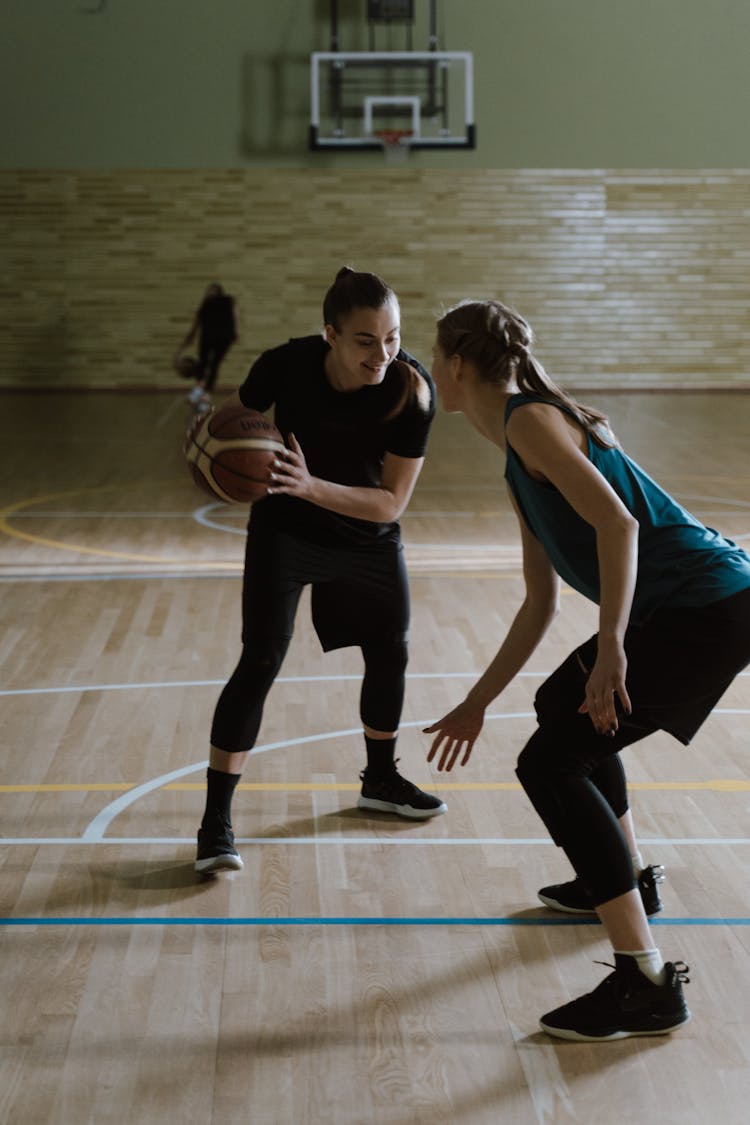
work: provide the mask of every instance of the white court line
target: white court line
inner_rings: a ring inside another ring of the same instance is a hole
[[[202,761],[147,781],[121,795],[99,812],[84,830],[81,840],[102,840],[109,824],[123,811],[142,797],[160,788],[164,785],[195,772],[207,768],[209,761]],[[278,749],[288,748],[343,737],[357,736],[362,734],[362,727],[357,727],[344,730],[327,732],[285,740],[254,747],[251,752],[252,756]],[[486,715],[487,720],[535,717],[532,712]],[[435,720],[428,719],[401,723],[400,730],[412,727],[425,727]]]
[[[121,812],[143,796],[160,787],[151,780],[130,790],[105,807],[90,823],[85,830],[81,838],[81,842],[100,841],[108,824]],[[159,781],[164,784],[174,781],[208,766],[208,760],[200,763],[181,768],[164,775]]]
[[[178,681],[95,684],[86,686],[72,685],[22,689],[0,689],[0,696],[59,694],[96,691],[111,691],[144,690],[209,686],[224,686],[228,676],[222,679]],[[273,683],[288,683],[362,681],[362,672],[351,674],[291,676],[279,676]],[[438,673],[406,673],[406,679],[448,679],[479,678],[481,671]],[[516,677],[539,678],[549,676],[548,671],[518,673]]]
[[[689,502],[696,501],[732,505],[732,509],[702,510],[700,517],[702,523],[706,517],[717,515],[726,517],[747,515],[750,503],[735,498],[673,493],[675,499],[684,506]],[[228,526],[212,517],[217,512],[231,517],[241,515],[237,510],[220,503],[211,502],[192,512],[192,518],[202,526],[232,535],[245,535],[247,529]],[[402,515],[402,522],[417,518],[452,519],[464,519],[497,517],[508,513],[501,510],[487,512],[447,511],[408,509]],[[404,546],[408,552],[410,547],[423,549],[476,551],[489,550],[518,550],[518,542],[508,546],[500,544],[478,545],[454,544],[415,544],[405,539]],[[750,538],[750,533],[734,536],[735,540]],[[248,515],[243,511],[242,518],[246,521]],[[491,485],[493,490],[500,486]],[[480,490],[486,490],[484,485]]]
[[[525,1032],[509,1020],[509,1025],[514,1045],[532,1101],[537,1121],[541,1123],[564,1119],[575,1121],[576,1115],[571,1093],[565,1078],[562,1065],[563,1052],[559,1052],[554,1043],[538,1043]]]
[[[102,809],[89,824],[80,838],[59,837],[46,839],[12,838],[1,842],[8,844],[15,843],[77,843],[92,844],[125,842],[130,843],[185,843],[181,838],[104,838],[105,830],[119,814],[144,796],[174,781],[205,768],[208,763],[204,761],[164,774],[130,790]],[[386,840],[379,837],[332,837],[296,838],[289,837],[271,838],[262,837],[240,841],[244,843],[365,843],[412,844],[416,843],[489,844],[542,844],[551,846],[550,839],[496,840],[403,839]],[[5,690],[0,692],[4,696],[72,692],[163,689],[173,687],[204,686],[220,686],[225,680],[212,681],[182,681],[145,684],[115,684],[74,687]],[[240,515],[220,504],[207,504],[191,513],[151,513],[150,518],[191,518],[204,526],[228,533],[245,535],[245,527],[235,529],[214,521],[209,517],[216,511]],[[331,732],[254,747],[253,754],[334,738],[361,734],[361,727],[345,731]],[[473,552],[485,552],[489,550],[510,550],[511,548],[501,545],[413,544],[421,549],[457,550]],[[743,838],[721,840],[709,839],[642,840],[643,843],[682,844],[698,844],[705,846],[716,844],[744,844],[750,842]],[[361,679],[360,675],[346,676],[296,677],[279,677],[278,682],[298,682]],[[474,678],[478,673],[410,674],[406,678]],[[710,496],[688,496],[683,499],[728,503],[750,509],[750,503]],[[488,720],[497,719],[534,717],[532,712],[487,715]],[[111,575],[74,576],[74,580],[113,580]],[[716,713],[736,715],[749,713],[744,709],[716,709]],[[400,724],[402,728],[428,725],[432,719]],[[105,513],[109,517],[131,518],[130,513]],[[493,484],[473,490],[494,491],[498,486]],[[48,581],[52,579],[47,576],[31,576],[31,580]],[[29,581],[28,576],[11,577],[7,580]],[[53,580],[70,581],[70,576],[54,576]],[[527,676],[543,676],[548,673],[520,673]],[[735,540],[750,538],[750,534],[735,536]],[[140,512],[132,515],[149,518],[149,514]],[[440,486],[441,492],[451,491],[450,487]],[[428,514],[414,511],[411,516]],[[132,578],[132,574],[117,577]],[[85,513],[89,518],[95,513]],[[165,417],[173,410],[171,406]],[[247,514],[243,512],[243,522]],[[152,577],[164,577],[158,574]]]
[[[174,688],[213,687],[224,687],[228,676],[221,679],[177,681],[163,681],[54,686],[36,688],[0,689],[0,697],[115,691],[144,690],[160,690]],[[334,682],[361,681],[362,673],[346,674],[291,676],[278,676],[274,683]],[[470,671],[466,672],[416,673],[406,673],[406,680],[453,679],[476,679],[481,675],[481,671]],[[514,678],[545,678],[550,675],[550,671],[522,671]],[[750,677],[750,671],[739,672],[736,678]],[[730,710],[714,709],[714,713],[736,713]]]
[[[207,768],[208,761],[204,760],[161,775],[135,787],[111,802],[94,817],[80,837],[28,838],[17,837],[1,840],[0,845],[85,844],[177,844],[194,843],[193,836],[186,840],[181,837],[105,837],[106,830],[117,816],[141,798],[170,783]],[[552,841],[547,838],[385,838],[378,836],[343,836],[279,837],[238,838],[237,842],[245,844],[365,844],[382,843],[387,845],[427,843],[439,846],[446,844],[483,846],[552,845]],[[252,755],[290,747],[344,737],[358,736],[362,733],[361,728],[351,728],[346,730],[334,731],[266,744],[253,748]],[[744,845],[750,843],[750,838],[643,838],[642,843],[668,846],[675,845]],[[486,715],[486,721],[502,719],[533,718],[534,712],[511,712]],[[433,720],[419,720],[401,724],[401,729],[426,726]],[[716,709],[719,714],[748,714],[748,709]]]
[[[218,510],[229,519],[233,518],[247,523],[248,515],[244,508],[227,506],[219,510],[218,505],[210,504],[198,510],[167,511],[119,510],[50,510],[38,509],[13,512],[13,520],[31,520],[43,517],[81,519],[105,518],[112,519],[136,518],[151,519],[186,519],[195,520],[199,512]],[[495,510],[473,511],[463,510],[408,510],[402,515],[401,520],[420,518],[445,519],[460,519],[493,518],[510,513],[500,509]],[[748,515],[745,508],[736,510],[721,508],[717,509],[701,509],[701,516],[731,516],[736,517]],[[225,530],[225,525],[217,524],[218,529]],[[744,502],[736,500],[732,502],[739,504]]]
[[[246,524],[249,517],[249,512],[243,510],[242,514],[244,523],[242,527],[231,527],[212,519],[211,514],[216,511],[227,511],[227,505],[209,503],[195,510],[191,515],[192,519],[203,527],[234,535],[246,536],[247,532]]]
[[[187,569],[167,569],[160,571],[110,571],[103,573],[88,571],[70,574],[52,573],[33,574],[26,572],[18,574],[10,574],[0,573],[0,583],[9,584],[57,583],[70,582],[99,582],[150,581],[183,580],[228,579],[240,583],[242,579],[242,571],[241,560],[237,560],[236,569],[208,569],[197,572]]]
[[[174,398],[166,408],[157,418],[156,425],[157,430],[162,429],[166,423],[181,405],[184,411],[187,405],[185,401],[184,392],[177,392]],[[186,430],[188,424],[186,422]]]
[[[118,815],[142,797],[173,781],[208,767],[208,761],[202,761],[147,781],[117,798],[98,813],[85,829],[82,836],[83,840],[102,840],[109,825]],[[275,742],[255,747],[251,752],[253,756],[273,750],[293,747],[337,738],[356,736],[363,732],[360,727],[345,730],[328,732]],[[486,721],[526,718],[535,718],[535,712],[523,712],[495,713],[484,716]],[[432,719],[403,722],[399,729],[422,728],[431,724]],[[747,709],[732,709],[718,713],[747,714]]]
[[[245,845],[300,845],[315,846],[329,843],[333,845],[434,846],[556,846],[550,838],[509,838],[497,837],[475,838],[415,837],[384,837],[380,835],[356,836],[351,835],[294,837],[281,836],[235,837],[235,843]],[[144,846],[165,845],[170,846],[195,845],[195,834],[188,837],[171,836],[147,837],[108,836],[104,838],[62,837],[12,837],[0,839],[0,846],[40,846],[44,845],[87,846],[97,845]],[[741,846],[750,844],[750,837],[728,838],[719,837],[703,838],[676,838],[660,837],[648,838],[639,836],[639,843],[646,845],[667,846]]]

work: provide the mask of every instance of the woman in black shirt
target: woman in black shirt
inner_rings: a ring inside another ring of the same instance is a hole
[[[198,836],[197,872],[243,867],[234,845],[230,816],[232,793],[260,728],[263,706],[291,640],[298,601],[305,584],[312,585],[312,621],[324,651],[355,645],[361,648],[365,665],[359,706],[368,758],[357,805],[420,820],[445,812],[445,804],[401,777],[396,768],[395,748],[404,694],[409,614],[409,595],[398,521],[409,500],[420,472],[434,410],[434,387],[428,373],[400,347],[399,307],[394,292],[376,275],[341,269],[324,300],[325,335],[294,339],[259,356],[238,394],[243,406],[264,412],[271,408],[289,449],[275,467],[268,497],[253,506],[249,522],[243,588],[243,647],[239,663],[221,695],[213,719],[206,809]]]
[[[216,383],[220,365],[229,349],[237,338],[237,328],[234,297],[226,293],[220,284],[212,283],[207,288],[201,304],[196,312],[190,329],[178,350],[177,356],[198,337],[198,378],[195,387],[188,397],[192,405],[202,405],[209,409],[212,392]]]

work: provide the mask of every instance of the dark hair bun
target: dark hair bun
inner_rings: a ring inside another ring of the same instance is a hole
[[[339,270],[333,283],[324,298],[323,307],[324,324],[330,324],[339,332],[342,320],[357,308],[366,308],[379,309],[391,300],[395,300],[394,293],[384,280],[372,273],[356,271],[346,265]]]

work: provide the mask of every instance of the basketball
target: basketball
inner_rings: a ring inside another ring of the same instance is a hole
[[[197,358],[185,355],[187,356],[181,356],[175,359],[174,364],[175,371],[182,377],[196,379],[200,377],[201,373],[201,366]]]
[[[285,448],[281,433],[263,414],[238,405],[205,416],[188,435],[185,450],[187,461],[195,483],[211,497],[229,503],[252,503],[266,496],[272,462]]]

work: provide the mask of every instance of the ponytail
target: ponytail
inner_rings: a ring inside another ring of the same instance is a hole
[[[514,377],[521,393],[541,398],[564,407],[573,415],[596,444],[602,448],[612,448],[618,444],[605,414],[578,402],[550,379],[541,363],[532,353],[533,332],[527,321],[513,309],[495,300],[463,302],[451,309],[437,322],[438,345],[446,356],[458,355],[473,363],[481,380],[502,386]]]

